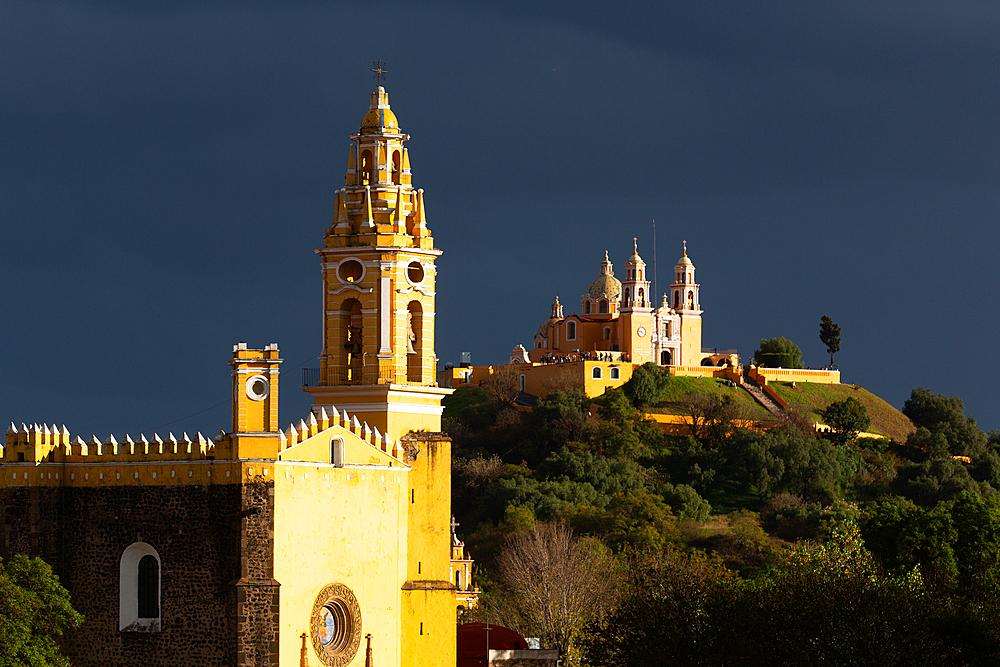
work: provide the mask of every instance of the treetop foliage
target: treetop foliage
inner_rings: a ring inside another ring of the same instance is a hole
[[[800,348],[789,340],[783,337],[774,338],[761,340],[759,349],[754,352],[754,359],[757,366],[775,368],[802,368],[802,353]]]
[[[54,637],[63,634],[64,630],[77,627],[83,622],[83,617],[72,608],[68,593],[53,573],[50,566],[41,559],[16,555],[5,562],[0,561],[0,667],[37,667],[50,666],[69,667],[69,660],[60,653]]]
[[[825,315],[821,317],[820,331],[819,335],[821,342],[825,345],[830,356],[830,364],[833,365],[833,355],[840,350],[840,342],[841,328],[829,317]]]

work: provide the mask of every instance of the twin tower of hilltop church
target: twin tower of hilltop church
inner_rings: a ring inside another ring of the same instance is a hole
[[[279,351],[275,343],[258,350],[237,343],[232,352],[232,425],[214,438],[133,434],[75,439],[65,427],[10,424],[0,460],[0,558],[18,554],[43,557],[52,566],[86,620],[81,628],[67,632],[59,641],[74,665],[225,665],[282,667],[364,665],[368,649],[375,664],[383,667],[456,664],[456,587],[452,585],[450,517],[451,442],[440,430],[443,397],[452,391],[436,386],[434,336],[436,250],[425,219],[423,191],[413,189],[406,141],[381,85],[350,144],[345,185],[335,196],[335,215],[319,250],[323,279],[321,366],[307,373],[306,389],[314,398],[313,411],[283,431],[278,425]]]

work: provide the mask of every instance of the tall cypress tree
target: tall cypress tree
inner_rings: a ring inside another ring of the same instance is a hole
[[[830,365],[833,366],[833,355],[840,350],[840,340],[841,328],[828,316],[824,315],[821,319],[820,334],[820,338],[830,354]]]

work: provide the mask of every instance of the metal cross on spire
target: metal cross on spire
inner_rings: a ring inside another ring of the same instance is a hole
[[[388,70],[383,68],[383,64],[380,58],[379,60],[373,62],[374,67],[370,69],[374,73],[373,78],[376,78],[377,82],[377,86],[382,86],[382,81],[386,78],[385,76],[388,72]]]

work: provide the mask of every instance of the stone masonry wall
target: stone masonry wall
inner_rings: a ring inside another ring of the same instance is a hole
[[[21,553],[40,556],[50,563],[71,595],[74,607],[87,617],[82,627],[67,633],[60,642],[75,667],[102,666],[237,665],[237,583],[241,576],[241,553],[244,505],[239,484],[219,485],[4,488],[0,508],[0,556]],[[119,577],[121,556],[126,547],[137,541],[147,542],[161,558],[161,632],[119,632]],[[240,664],[269,665],[267,661],[248,661]]]

